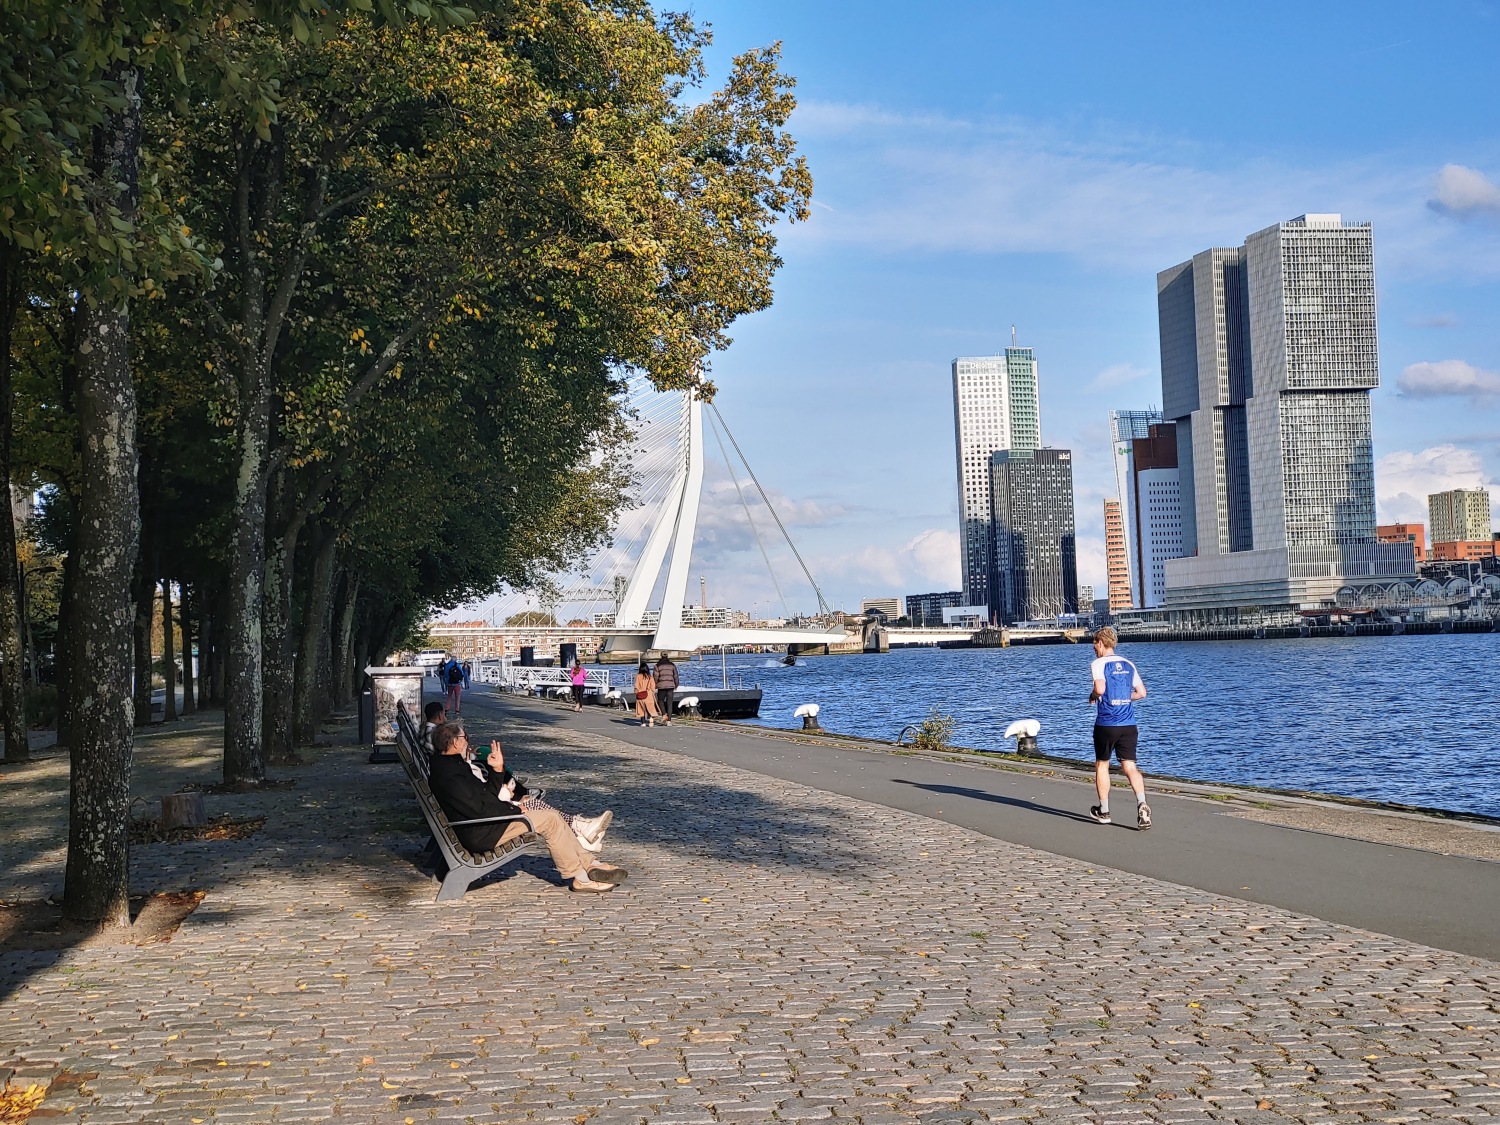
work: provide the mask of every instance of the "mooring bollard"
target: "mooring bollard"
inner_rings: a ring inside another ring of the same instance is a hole
[[[802,719],[802,729],[806,731],[815,731],[820,729],[817,717],[821,708],[816,704],[805,704],[798,707],[794,712],[794,717]]]
[[[1016,753],[1023,756],[1042,757],[1037,738],[1040,728],[1040,723],[1032,718],[1011,723],[1004,732],[1004,738],[1016,738]]]

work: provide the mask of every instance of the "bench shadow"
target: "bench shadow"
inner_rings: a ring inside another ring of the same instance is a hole
[[[926,784],[898,778],[892,780],[899,784],[939,794],[956,796],[968,799],[1007,806],[1089,824],[1095,823],[1091,818],[1075,811],[1042,804],[1020,798],[1006,796],[975,788],[943,784]]]
[[[182,927],[185,934],[213,925],[239,925],[270,910],[254,896],[257,878],[316,886],[336,869],[353,902],[398,909],[434,901],[440,883],[417,863],[429,833],[400,763],[368,764],[366,748],[346,744],[312,752],[302,764],[273,770],[275,778],[296,778],[296,787],[212,796],[211,815],[268,816],[265,826],[251,836],[234,840],[134,846],[131,850],[131,893],[201,889],[208,897]],[[595,815],[607,806],[616,812],[602,858],[616,862],[621,845],[657,848],[667,857],[653,866],[703,870],[722,880],[752,866],[846,872],[854,879],[873,864],[853,842],[853,819],[833,810],[788,804],[748,783],[727,787],[703,780],[698,762],[645,761],[605,746],[581,747],[562,731],[572,712],[541,707],[472,706],[467,696],[464,719],[487,739],[492,728],[505,739],[510,765],[562,812]],[[22,787],[29,812],[24,825],[7,825],[12,863],[27,867],[12,885],[39,886],[56,895],[62,887],[61,855],[67,836],[67,777],[43,758],[5,778]],[[218,781],[218,764],[206,756],[186,770],[172,766],[168,742],[154,752],[143,738],[136,757],[144,787],[171,793],[186,775],[203,784]],[[566,885],[543,847],[526,853],[474,886],[475,890],[514,878],[537,879],[539,895]],[[0,956],[0,1001],[18,992],[32,975],[52,968],[66,951],[30,952],[22,949]],[[206,729],[179,728],[181,734],[213,735]],[[198,720],[208,728],[218,716]]]

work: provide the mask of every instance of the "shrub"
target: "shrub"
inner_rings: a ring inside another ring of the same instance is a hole
[[[931,751],[947,749],[957,721],[951,716],[943,714],[934,705],[916,732],[914,740],[915,747],[922,750]]]

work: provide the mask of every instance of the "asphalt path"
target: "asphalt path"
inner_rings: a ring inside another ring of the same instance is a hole
[[[466,696],[474,710],[514,710],[532,720],[574,726],[629,743],[676,752],[959,825],[995,838],[1131,873],[1264,904],[1490,960],[1500,960],[1500,863],[1350,839],[1228,816],[1210,800],[1148,791],[1155,826],[1148,833],[1135,830],[1134,801],[1127,788],[1112,792],[1113,826],[1095,824],[1086,812],[1095,799],[1090,778],[1049,777],[894,751],[870,744],[831,745],[791,741],[728,725],[678,721],[670,727],[641,728],[618,711],[591,706],[576,714],[554,704],[521,700],[484,689]]]

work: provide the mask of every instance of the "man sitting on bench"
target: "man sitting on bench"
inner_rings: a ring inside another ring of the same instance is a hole
[[[505,767],[500,741],[492,741],[484,765],[471,756],[467,734],[459,721],[439,725],[432,733],[434,751],[428,780],[432,792],[450,822],[504,816],[519,816],[523,819],[455,827],[459,839],[470,852],[480,856],[504,841],[531,830],[543,838],[560,873],[578,892],[609,892],[627,876],[625,869],[593,859],[582,842],[601,835],[610,818],[607,813],[590,821],[575,820],[573,827],[559,811],[541,803],[526,808],[501,796],[513,779]]]
[[[425,705],[423,720],[418,729],[417,736],[420,749],[430,756],[435,752],[432,740],[432,735],[436,728],[447,720],[445,707],[442,702],[432,701]]]

